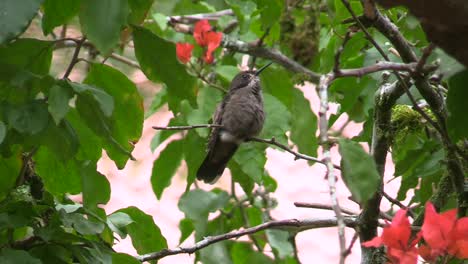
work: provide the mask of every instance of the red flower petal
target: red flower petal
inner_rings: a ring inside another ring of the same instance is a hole
[[[447,248],[451,240],[449,236],[451,234],[456,222],[456,210],[452,210],[439,214],[436,212],[435,208],[432,203],[428,202],[426,205],[425,216],[423,225],[421,231],[423,235],[424,239],[427,243],[433,250],[442,254]]]
[[[382,240],[384,244],[388,247],[394,248],[398,248],[402,250],[406,249],[409,245],[409,241],[411,234],[411,226],[408,219],[406,213],[408,212],[405,210],[399,210],[396,214],[392,221],[391,226],[384,228],[382,235]]]
[[[361,244],[365,247],[381,247],[383,244],[381,237],[374,237],[372,240],[364,242]]]
[[[436,260],[439,253],[434,251],[427,245],[421,245],[418,249],[419,256],[420,254],[426,261],[431,262]]]
[[[392,248],[388,248],[387,253],[388,256],[391,261],[391,263],[400,264],[417,264],[418,252],[416,248],[412,248],[408,250],[403,250]]]
[[[193,36],[194,36],[196,43],[203,47],[208,45],[207,44],[207,43],[204,35],[211,30],[211,26],[208,21],[208,20],[204,19],[206,20],[201,20],[195,23]]]
[[[178,58],[182,63],[186,63],[190,60],[194,46],[192,44],[186,43],[176,43],[176,54]]]
[[[204,40],[206,41],[207,45],[207,51],[206,51],[204,59],[206,63],[210,64],[212,63],[214,59],[212,54],[216,48],[220,45],[222,38],[223,34],[220,32],[215,32],[211,31],[204,34]]]
[[[452,232],[450,238],[450,242],[448,248],[448,253],[461,259],[468,259],[468,217],[464,217],[457,220],[455,227]]]
[[[468,240],[464,239],[466,240],[457,240],[452,242],[448,249],[448,253],[451,255],[456,257],[460,259],[468,259]]]

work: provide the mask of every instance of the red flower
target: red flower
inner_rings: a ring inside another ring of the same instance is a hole
[[[383,245],[387,246],[387,254],[392,263],[407,264],[412,264],[417,263],[418,250],[415,246],[421,238],[418,236],[414,239],[410,240],[411,234],[411,225],[406,215],[407,211],[405,210],[399,210],[396,214],[391,224],[383,229],[383,233],[380,237],[376,237],[369,241],[363,243],[363,246],[368,247],[379,247]]]
[[[213,62],[213,58],[214,59],[212,54],[217,47],[219,47],[220,44],[222,39],[222,33],[218,32],[214,32],[210,31],[212,32],[208,32],[205,34],[205,38],[208,44],[207,45],[207,49],[205,54],[204,59],[206,63],[210,64]]]
[[[201,20],[195,23],[193,36],[194,36],[196,43],[203,47],[208,45],[206,44],[208,44],[205,38],[205,35],[206,33],[211,31],[211,26],[208,21],[208,20],[204,19],[206,20]]]
[[[447,254],[447,253],[461,259],[468,259],[468,217],[457,219],[457,209],[450,210],[440,214],[437,213],[432,203],[428,202],[426,205],[425,216],[424,222],[422,228],[422,235],[428,246],[421,247],[420,254],[427,260],[435,260],[439,256]]]
[[[207,20],[201,20],[195,23],[193,36],[198,44],[203,47],[206,47],[206,51],[204,57],[204,61],[209,64],[213,62],[214,58],[212,54],[217,47],[219,47],[223,36],[221,32],[215,32],[211,30],[211,26]]]
[[[186,43],[176,43],[176,54],[178,58],[181,62],[185,64],[186,63],[190,60],[194,46],[192,44]]]

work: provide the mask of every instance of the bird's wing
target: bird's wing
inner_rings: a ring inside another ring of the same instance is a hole
[[[230,95],[228,93],[223,100],[217,107],[213,116],[213,124],[220,125],[222,124],[222,118],[224,111],[225,106],[229,99]],[[219,127],[214,127],[211,132],[209,138],[207,150],[209,154],[213,152],[211,151],[216,144],[217,140],[218,140],[219,134],[221,128]]]

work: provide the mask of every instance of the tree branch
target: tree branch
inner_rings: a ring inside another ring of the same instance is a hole
[[[199,125],[183,126],[173,126],[167,127],[153,126],[152,128],[156,130],[188,130],[200,128],[209,128],[222,127],[222,125],[212,124],[197,124]]]
[[[187,24],[191,24],[204,19],[209,20],[217,20],[221,18],[221,17],[230,16],[234,16],[234,12],[230,9],[224,9],[226,10],[222,10],[210,13],[203,13],[186,15],[176,16],[172,16],[168,17],[168,22]]]
[[[275,138],[269,139],[264,139],[255,137],[251,137],[246,141],[253,141],[272,145],[280,148],[294,155],[296,160],[299,159],[315,162],[325,165],[327,164],[324,161],[314,157],[310,156],[294,151],[290,148],[278,142],[277,142]],[[158,130],[188,130],[200,128],[207,128],[222,127],[221,125],[211,124],[197,124],[199,125],[183,126],[173,126],[167,127],[153,126],[153,129]],[[337,164],[332,166],[337,169],[342,169]]]
[[[280,52],[279,50],[262,47],[257,46],[256,43],[246,43],[239,40],[232,40],[224,36],[222,43],[223,47],[233,51],[243,53],[257,57],[267,59],[272,61],[282,66],[288,70],[295,73],[303,74],[307,76],[308,80],[314,83],[319,83],[320,75],[308,69],[297,62],[289,58]]]
[[[75,50],[72,56],[72,58],[69,65],[66,70],[63,76],[63,80],[64,79],[68,78],[71,73],[72,70],[76,64],[79,60],[78,59],[79,53],[86,39],[84,36],[81,40],[75,42],[76,44]]]
[[[438,126],[435,126],[441,137],[443,145],[446,151],[447,162],[447,166],[452,183],[457,196],[458,213],[460,217],[465,216],[468,208],[468,192],[464,191],[465,174],[457,153],[456,147],[451,140],[448,135],[446,124],[447,112],[444,99],[433,89],[423,74],[414,74],[416,88],[427,102],[430,108],[436,117],[438,122]],[[385,17],[375,8],[374,27],[382,33],[388,39],[401,55],[403,61],[407,63],[418,62],[417,57],[409,44],[398,29],[389,19]],[[414,109],[419,112],[418,107]],[[428,121],[433,121],[429,117]]]
[[[180,254],[191,254],[212,244],[222,241],[241,237],[245,235],[253,234],[268,229],[281,229],[289,231],[299,232],[310,229],[330,227],[336,226],[337,222],[336,218],[315,218],[311,219],[306,219],[302,220],[294,219],[271,221],[249,228],[214,236],[209,236],[191,246],[184,247],[180,247],[173,249],[164,249],[160,251],[143,255],[137,256],[137,259],[141,262],[160,259],[168,256]],[[350,227],[354,227],[356,223],[354,217],[345,217],[343,219],[346,226]]]
[[[332,206],[337,219],[338,233],[340,249],[340,264],[344,264],[346,253],[346,241],[344,229],[345,225],[344,218],[342,214],[336,194],[336,176],[334,172],[334,167],[331,159],[330,144],[328,136],[328,132],[329,126],[327,117],[328,105],[328,89],[334,79],[333,73],[321,76],[318,88],[318,92],[320,100],[319,118],[320,144],[323,149],[323,159],[327,168],[326,176],[328,180],[329,190]]]
[[[333,210],[333,208],[331,205],[327,205],[318,203],[297,202],[293,202],[296,207],[305,208],[319,209],[328,210]],[[341,211],[346,214],[351,215],[358,215],[358,213],[346,208],[341,207]]]

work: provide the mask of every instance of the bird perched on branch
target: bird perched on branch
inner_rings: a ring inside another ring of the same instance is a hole
[[[221,103],[218,105],[213,118],[213,123],[221,126],[213,128],[209,139],[206,157],[197,172],[197,179],[212,184],[216,182],[222,174],[228,162],[234,154],[240,144],[250,138],[259,134],[263,126],[265,117],[263,106],[263,100],[259,75],[262,71],[272,64],[272,61],[258,70],[254,71],[250,70],[241,72],[236,75],[232,81],[228,92]]]

